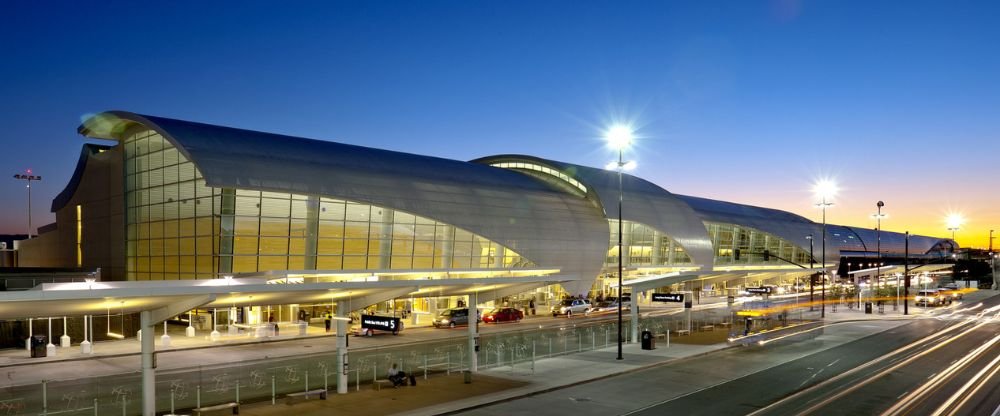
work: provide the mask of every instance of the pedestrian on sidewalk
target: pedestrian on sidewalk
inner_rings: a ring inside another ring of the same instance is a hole
[[[331,332],[332,315],[329,309],[324,314],[324,318],[325,330],[327,332]]]

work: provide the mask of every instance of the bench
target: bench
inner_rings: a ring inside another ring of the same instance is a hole
[[[701,326],[701,331],[714,331],[714,326],[712,325],[703,325],[705,326]]]
[[[383,384],[384,384],[391,387],[393,384],[390,380],[386,379],[377,379],[373,381],[373,384],[376,390],[380,390]]]
[[[654,336],[658,339],[665,339],[667,335],[667,333],[658,333]]]
[[[716,325],[716,326],[724,328],[728,328],[731,327],[731,322],[722,322],[717,324]]]
[[[232,414],[239,414],[239,403],[235,402],[231,402],[210,406],[206,406],[198,408],[193,409],[196,415],[201,415],[206,412],[216,411],[228,409],[232,409]]]
[[[307,399],[312,395],[318,395],[320,399],[325,400],[327,399],[327,393],[328,393],[326,389],[319,389],[315,390],[307,391],[300,392],[290,393],[286,395],[286,404],[291,405],[293,400],[300,397]]]
[[[690,335],[690,330],[682,329],[680,330],[676,330],[675,332],[679,335]]]

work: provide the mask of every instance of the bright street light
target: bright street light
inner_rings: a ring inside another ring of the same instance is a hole
[[[821,259],[822,269],[821,294],[821,318],[825,318],[825,291],[826,269],[826,252],[825,248],[826,238],[826,208],[834,204],[828,201],[836,195],[838,188],[835,181],[828,179],[824,179],[819,181],[815,184],[813,189],[815,194],[821,201],[815,205],[822,208],[822,230]]]
[[[955,231],[959,230],[961,225],[964,223],[964,219],[962,215],[955,213],[947,215],[946,219],[947,229],[952,232],[952,239],[954,242],[955,236]]]
[[[606,135],[606,139],[611,147],[615,148],[618,152],[619,157],[617,163],[609,164],[609,169],[612,168],[616,169],[618,173],[619,191],[618,210],[618,270],[618,327],[618,340],[617,359],[622,361],[623,336],[622,331],[623,319],[622,308],[623,258],[624,254],[623,245],[623,227],[622,210],[623,192],[622,179],[623,171],[635,167],[634,162],[624,162],[623,157],[623,151],[630,145],[633,138],[633,132],[628,126],[622,125],[615,125],[608,129]]]

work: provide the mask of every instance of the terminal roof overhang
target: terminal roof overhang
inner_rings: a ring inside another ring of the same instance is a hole
[[[631,287],[633,291],[643,291],[690,281],[700,284],[712,284],[745,279],[752,282],[779,279],[787,280],[800,278],[815,273],[822,273],[822,268],[807,269],[797,268],[771,268],[767,269],[725,269],[710,271],[693,271],[677,272],[647,276],[622,282],[623,286]],[[832,265],[828,270],[835,269]]]
[[[268,284],[265,279],[216,279],[208,280],[137,282],[82,282],[42,284],[32,290],[0,293],[0,319],[22,319],[28,317],[52,317],[130,313],[168,309],[177,304],[187,304],[194,308],[226,308],[236,306],[260,306],[294,304],[328,304],[341,301],[348,302],[350,310],[360,309],[372,304],[397,298],[412,298],[480,294],[480,302],[531,290],[535,288],[574,280],[573,276],[559,275],[462,279],[430,279],[336,282],[292,284]]]

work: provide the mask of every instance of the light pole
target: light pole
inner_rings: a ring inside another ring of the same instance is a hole
[[[622,361],[623,337],[622,327],[623,323],[622,294],[623,272],[623,258],[624,254],[623,245],[623,221],[622,216],[623,194],[623,171],[630,165],[634,166],[634,164],[624,162],[623,157],[623,150],[628,147],[632,139],[632,132],[630,128],[626,126],[618,125],[610,128],[607,133],[607,139],[610,145],[618,150],[618,162],[614,165],[617,169],[619,190],[618,209],[618,299],[618,323],[617,327],[618,337],[617,359]],[[638,299],[632,299],[633,303]]]
[[[952,242],[953,254],[955,253],[955,246],[957,243],[955,240],[955,232],[959,230],[964,220],[961,215],[956,213],[953,213],[948,215],[946,219],[947,229],[953,233],[951,238]]]
[[[14,179],[27,180],[28,182],[27,188],[28,192],[28,239],[31,239],[32,235],[31,207],[31,181],[39,181],[43,178],[41,176],[33,175],[31,169],[27,169],[25,174],[15,174]]]
[[[809,240],[810,246],[810,285],[810,312],[814,310],[814,293],[815,273],[813,272],[814,266],[814,254],[813,256],[814,241],[813,234],[809,234],[806,238]]]
[[[822,229],[821,260],[822,272],[821,293],[821,318],[825,318],[825,287],[826,265],[826,252],[825,248],[826,238],[826,208],[834,204],[827,201],[837,193],[837,186],[835,182],[831,180],[822,180],[816,184],[814,189],[817,195],[821,198],[821,202],[817,204],[822,210]]]
[[[881,209],[884,205],[884,202],[880,200],[876,203],[877,209],[877,213],[873,215],[877,222],[876,231],[877,239],[877,246],[876,279],[876,287],[881,288],[881,280],[880,275],[881,261],[880,238],[880,229],[881,231],[880,223],[881,219],[885,216],[881,213]],[[875,296],[873,293],[872,297],[874,301]],[[896,301],[898,304],[898,299]]]

